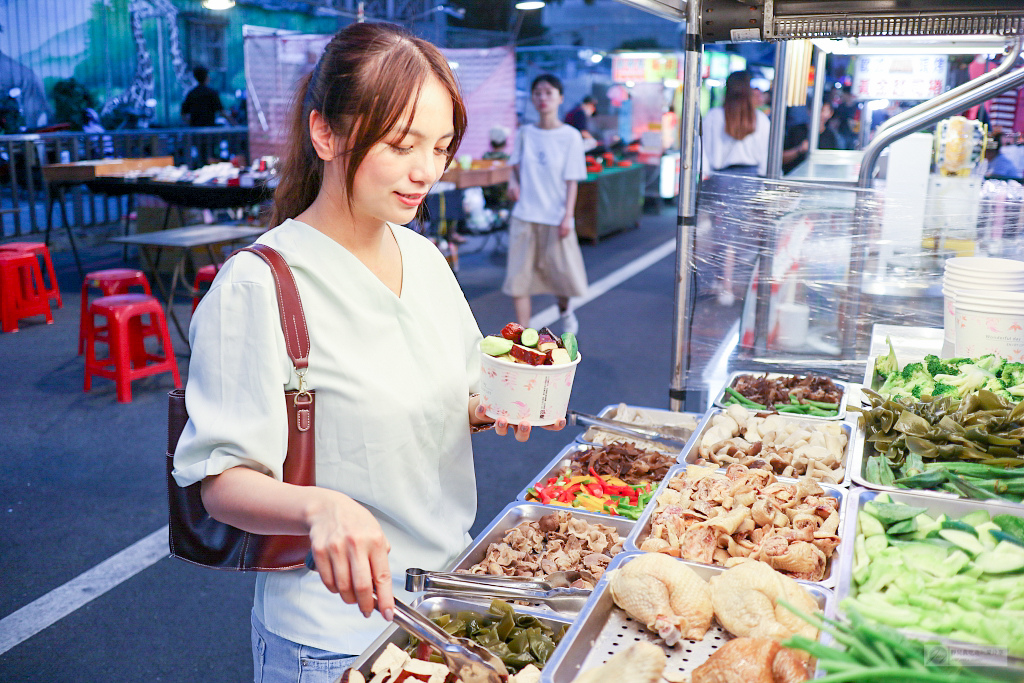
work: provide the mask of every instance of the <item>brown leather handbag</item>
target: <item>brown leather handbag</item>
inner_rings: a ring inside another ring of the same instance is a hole
[[[174,450],[188,420],[184,389],[169,392],[168,433],[166,468],[169,509],[169,542],[171,555],[195,564],[211,568],[241,571],[284,570],[301,568],[310,549],[309,536],[268,536],[246,532],[216,520],[206,511],[201,498],[201,481],[181,488],[172,477]],[[300,298],[290,268],[277,251],[265,245],[254,244],[241,250],[257,254],[270,266],[277,288],[281,322],[288,354],[299,377],[299,390],[284,391],[288,417],[287,452],[283,467],[283,480],[288,484],[315,486],[315,465],[314,392],[305,388],[304,376],[307,369],[310,343]]]

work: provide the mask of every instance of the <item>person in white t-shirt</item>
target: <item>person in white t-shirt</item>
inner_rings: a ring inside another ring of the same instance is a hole
[[[570,297],[584,295],[587,288],[587,277],[575,229],[574,217],[578,182],[587,176],[583,140],[579,130],[562,122],[557,113],[564,99],[562,83],[555,75],[543,74],[534,79],[531,88],[531,100],[540,117],[539,122],[520,128],[509,162],[513,171],[508,187],[509,197],[516,202],[510,223],[507,271],[502,291],[512,297],[518,322],[524,326],[530,326],[533,294],[554,294],[557,298],[563,332],[577,333],[578,322],[570,307]]]
[[[717,225],[711,243],[723,246],[721,275],[715,285],[718,302],[723,305],[731,305],[735,302],[734,285],[737,245],[750,244],[739,238],[737,232],[745,217],[728,212],[731,199],[739,188],[734,176],[765,176],[767,168],[770,125],[769,118],[755,107],[760,94],[750,86],[750,73],[739,71],[731,74],[727,79],[723,107],[712,108],[703,118],[701,133],[702,175],[702,191],[715,206],[713,221]],[[745,263],[752,254],[743,253]],[[719,204],[726,211],[717,211]]]
[[[317,568],[258,573],[251,621],[254,670],[256,683],[334,681],[388,624],[407,568],[445,569],[467,545],[477,506],[470,432],[489,423],[476,392],[480,368],[479,327],[450,268],[434,244],[401,225],[415,218],[429,189],[453,158],[466,129],[466,110],[446,59],[435,47],[390,23],[354,23],[333,37],[312,73],[300,82],[275,197],[273,228],[257,240],[281,253],[296,279],[310,339],[309,364],[303,380],[316,394],[315,444],[316,487],[299,487],[281,481],[287,442],[287,421],[283,391],[300,384],[287,356],[271,271],[256,255],[244,252],[229,259],[196,310],[190,330],[192,355],[185,399],[190,417],[175,452],[173,476],[181,487],[201,480],[203,503],[215,519],[257,534],[308,535]],[[515,426],[517,440],[529,438],[529,424]],[[495,431],[507,434],[509,423],[499,419]]]

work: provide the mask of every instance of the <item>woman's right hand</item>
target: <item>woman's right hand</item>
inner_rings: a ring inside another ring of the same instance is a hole
[[[317,488],[320,500],[312,507],[309,518],[311,547],[317,570],[324,584],[331,592],[338,593],[346,604],[357,604],[363,615],[368,617],[373,611],[375,605],[385,619],[391,621],[393,615],[394,601],[388,557],[390,545],[378,522],[368,510],[345,494]]]

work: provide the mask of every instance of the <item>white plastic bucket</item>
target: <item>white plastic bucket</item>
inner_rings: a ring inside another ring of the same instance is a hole
[[[1024,292],[966,290],[956,293],[954,308],[955,352],[957,356],[975,357],[991,353],[1015,361],[1024,360]]]
[[[944,268],[945,272],[949,272],[968,275],[974,274],[993,275],[1014,274],[1012,275],[1024,274],[1024,261],[1010,259],[977,257],[953,257],[945,261]]]
[[[945,285],[941,288],[944,299],[943,314],[943,320],[944,342],[949,342],[955,345],[955,333],[954,322],[955,310],[954,308],[957,294],[956,290]]]
[[[777,328],[778,332],[775,341],[776,345],[783,349],[790,350],[797,350],[806,347],[808,335],[810,311],[808,305],[795,303],[779,303],[777,309]]]
[[[968,275],[961,275],[950,272],[946,272],[943,278],[943,282],[961,284],[975,288],[997,289],[1004,284],[1008,284],[1019,285],[1024,284],[1024,275],[1016,276],[1008,276],[992,275],[979,273]]]
[[[487,415],[493,419],[505,418],[513,425],[527,420],[531,426],[544,426],[554,424],[557,420],[566,416],[576,368],[582,358],[578,353],[576,360],[568,364],[534,366],[506,361],[481,352],[481,369],[480,386],[481,400],[488,408]]]

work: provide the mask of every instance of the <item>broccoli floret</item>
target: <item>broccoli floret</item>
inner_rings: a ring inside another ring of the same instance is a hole
[[[948,394],[957,394],[957,389],[953,386],[937,380],[932,390],[932,396],[935,397]]]
[[[972,391],[975,391],[981,388],[991,379],[995,377],[995,375],[981,367],[968,363],[959,366],[959,371],[957,375],[942,374],[935,376],[935,380],[948,384],[956,388],[958,394],[962,396]]]
[[[891,340],[887,337],[887,343],[889,347],[889,354],[877,357],[875,363],[875,372],[884,379],[888,379],[890,375],[899,374],[899,366]]]
[[[980,357],[974,361],[974,365],[983,369],[997,376],[1007,361],[993,354],[987,354]]]
[[[1000,379],[996,377],[992,377],[986,382],[982,388],[988,390],[1008,398],[1008,394],[1006,384]]]
[[[928,371],[933,377],[939,374],[946,374],[955,375],[958,371],[958,366],[947,361],[941,359],[933,354],[925,355],[924,363]]]
[[[878,393],[883,396],[889,398],[901,397],[912,398],[912,387],[905,382],[899,372],[892,372],[887,378],[881,387],[879,388]]]
[[[931,379],[931,377],[927,372],[922,363],[917,362],[907,364],[901,372],[901,375],[905,381],[910,382],[923,375]]]
[[[1008,386],[1024,384],[1024,363],[1014,362],[1007,362],[1000,371],[999,376]]]

